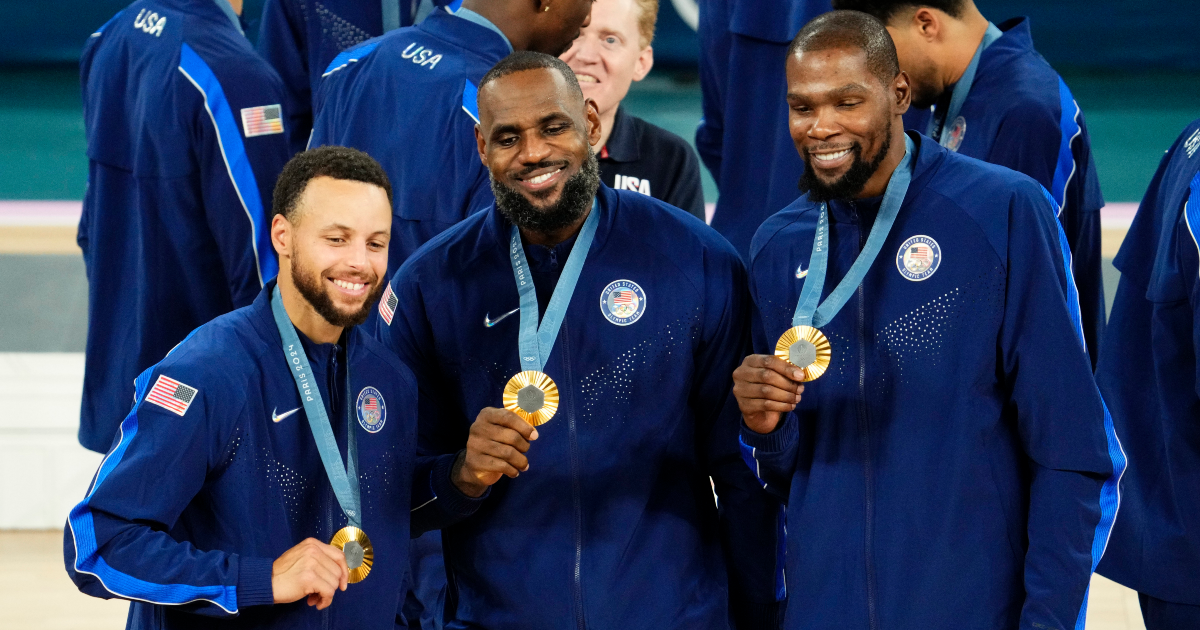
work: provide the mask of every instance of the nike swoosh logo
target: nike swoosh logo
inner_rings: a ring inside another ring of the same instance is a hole
[[[272,418],[273,422],[277,423],[290,416],[294,414],[302,408],[298,407],[277,416],[276,412],[277,408],[273,410],[272,414]]]
[[[489,315],[485,315],[485,322],[484,320],[485,327],[492,327],[502,320],[515,313],[519,311],[519,308],[518,308],[503,314],[494,320],[490,319]]]

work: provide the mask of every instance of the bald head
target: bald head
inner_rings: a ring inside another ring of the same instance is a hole
[[[792,41],[788,51],[788,57],[801,53],[835,49],[847,49],[860,50],[865,56],[868,70],[885,85],[889,85],[900,71],[895,45],[884,24],[871,15],[857,11],[842,10],[825,13],[807,23]]]

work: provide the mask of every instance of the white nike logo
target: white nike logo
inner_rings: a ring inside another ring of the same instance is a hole
[[[277,423],[295,413],[302,408],[298,407],[279,415],[276,414],[277,408],[273,410],[272,414],[272,418],[273,422]]]
[[[517,308],[504,314],[500,316],[494,320],[490,319],[489,315],[485,314],[485,322],[484,320],[485,327],[492,327],[502,320],[511,315],[519,311],[519,308]]]

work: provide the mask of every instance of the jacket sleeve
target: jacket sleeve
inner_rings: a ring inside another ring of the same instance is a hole
[[[1083,347],[1077,295],[1067,262],[1070,254],[1062,228],[1055,219],[1057,208],[1047,192],[1031,186],[1017,190],[1010,208],[1005,312],[999,339],[1002,374],[1010,393],[1009,412],[1015,412],[1018,436],[1028,459],[1030,478],[1025,573],[1026,600],[1022,609],[1021,628],[1083,628],[1090,577],[1105,549],[1116,516],[1119,480],[1126,464],[1111,418],[1092,378],[1090,364]]]
[[[251,303],[267,281],[277,275],[278,265],[269,234],[273,186],[290,154],[282,105],[284,98],[280,79],[257,57],[237,67],[227,59],[210,65],[185,43],[179,68],[186,79],[180,87],[186,92],[192,91],[201,102],[186,114],[200,174],[201,195],[209,227],[221,258],[234,307],[242,307]],[[262,115],[264,123],[248,129],[244,128],[244,120]],[[278,123],[271,123],[272,116],[278,116]]]
[[[308,60],[310,53],[307,40],[307,26],[303,15],[298,15],[295,3],[290,0],[267,0],[263,7],[259,28],[257,51],[273,68],[281,78],[285,97],[284,110],[288,115],[289,128],[288,133],[293,153],[304,149],[312,129],[312,75]]]
[[[402,266],[381,298],[377,335],[413,372],[417,381],[417,407],[418,427],[416,464],[413,476],[411,536],[415,538],[425,532],[450,526],[473,514],[489,496],[490,490],[478,498],[469,497],[458,490],[451,480],[451,472],[459,451],[465,448],[468,427],[459,422],[462,415],[435,359],[432,334],[418,286]]]
[[[699,14],[698,35],[701,43],[699,60],[702,95],[702,117],[696,132],[695,145],[702,161],[719,185],[722,165],[725,95],[728,83],[729,57],[732,36],[729,30],[728,0],[707,0],[699,3]]]
[[[1099,343],[1105,324],[1105,303],[1103,291],[1100,210],[1103,204],[1089,142],[1081,112],[1060,78],[1061,109],[1056,112],[1036,104],[1023,105],[1012,109],[1002,121],[987,162],[1007,167],[1032,177],[1050,192],[1057,205],[1071,255],[1070,264],[1079,294],[1081,315],[1088,352],[1094,370],[1099,352]]]
[[[738,440],[740,414],[732,393],[732,373],[749,347],[749,315],[746,275],[741,262],[733,251],[707,258],[705,278],[706,308],[703,315],[701,344],[697,351],[690,405],[698,423],[697,431],[704,449],[702,456],[718,497],[720,525],[728,569],[734,626],[740,630],[779,628],[783,610],[781,536],[780,523],[782,507],[778,500],[766,493],[742,460]]]
[[[135,384],[136,404],[120,426],[116,440],[100,467],[85,498],[70,511],[64,535],[64,556],[68,575],[82,592],[101,598],[120,598],[178,607],[200,615],[223,617],[238,615],[245,607],[273,604],[272,560],[198,548],[175,540],[169,534],[180,515],[204,485],[209,473],[226,457],[234,427],[246,403],[231,384],[221,384],[177,363],[165,362],[140,375]],[[161,379],[173,379],[195,392],[182,414],[154,403],[158,393],[150,393]]]

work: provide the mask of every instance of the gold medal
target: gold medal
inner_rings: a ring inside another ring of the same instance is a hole
[[[516,414],[533,426],[538,426],[547,422],[555,415],[559,402],[559,394],[556,384],[549,376],[539,371],[529,370],[518,373],[509,380],[504,389],[502,398],[504,408]]]
[[[349,573],[349,583],[356,583],[365,579],[370,572],[373,562],[373,548],[369,538],[360,528],[348,526],[337,531],[330,542],[331,545],[341,550],[344,554]]]
[[[774,355],[801,369],[803,374],[801,382],[813,381],[824,374],[830,365],[832,350],[829,340],[817,329],[810,326],[797,326],[789,329],[778,339]]]

